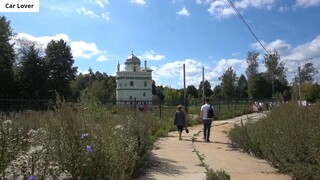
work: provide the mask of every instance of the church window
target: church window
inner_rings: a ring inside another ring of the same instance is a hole
[[[144,98],[146,95],[145,91],[143,94]]]
[[[130,83],[131,88],[133,85],[134,87],[134,82],[132,80]]]
[[[144,83],[144,87],[147,87],[147,82],[145,81]]]
[[[130,99],[132,99],[132,96],[130,96]]]

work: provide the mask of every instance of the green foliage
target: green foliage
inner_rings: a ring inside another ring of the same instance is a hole
[[[10,26],[10,21],[7,21],[5,17],[4,16],[0,16],[0,78],[0,95],[11,95],[13,94],[15,89],[13,65],[15,56],[13,46],[9,41],[10,41],[13,34],[12,30]]]
[[[294,104],[288,104],[272,109],[271,113],[265,118],[255,123],[249,123],[245,125],[237,126],[229,133],[230,139],[237,145],[249,152],[251,152],[258,156],[266,159],[269,161],[282,172],[287,173],[298,179],[319,179],[320,169],[320,151],[319,153],[320,145],[320,134],[319,130],[320,126],[319,122],[320,110],[319,112],[320,103],[305,107]]]
[[[302,89],[302,93],[303,99],[309,102],[313,103],[317,101],[318,100],[320,100],[320,86],[317,84],[307,83],[303,83],[301,89]]]
[[[41,53],[41,49],[37,47],[36,43],[25,40],[19,40],[19,44],[20,48],[19,50],[20,64],[21,65],[18,72],[18,83],[20,87],[20,94],[24,97],[39,99],[47,96],[47,91],[46,87],[47,83],[46,81],[48,77],[47,68],[45,63],[43,59],[40,55]]]
[[[249,80],[250,78],[251,80],[251,77],[258,74],[259,65],[258,60],[258,58],[260,54],[254,51],[249,51],[247,54],[246,63],[247,61],[248,66],[246,70],[246,74]]]
[[[199,96],[197,96],[202,98],[200,99],[204,99],[206,97],[210,97],[213,93],[213,91],[212,91],[210,82],[207,80],[205,80],[204,83],[200,82],[198,90]],[[203,88],[203,83],[204,85],[204,95],[205,97],[202,96]]]
[[[213,171],[215,170],[209,169],[206,173],[206,180],[231,180],[231,178],[229,174],[223,170]]]
[[[222,76],[221,79],[221,86],[224,97],[231,98],[235,97],[236,85],[236,74],[232,67],[229,67]]]
[[[47,66],[49,70],[48,79],[48,89],[52,91],[52,92],[56,91],[64,97],[67,98],[71,93],[71,91],[69,83],[76,77],[77,67],[73,67],[74,60],[71,51],[71,49],[64,40],[60,39],[59,41],[55,41],[53,40],[49,42],[45,51],[46,54],[45,59]]]

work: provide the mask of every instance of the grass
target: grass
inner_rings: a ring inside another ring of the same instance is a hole
[[[32,176],[38,179],[58,179],[62,178],[81,179],[131,179],[141,174],[148,164],[148,155],[153,146],[155,140],[160,136],[165,136],[170,130],[174,128],[172,121],[173,114],[172,110],[164,109],[160,120],[158,111],[141,112],[129,107],[111,107],[103,106],[91,97],[83,97],[80,103],[74,104],[70,104],[63,101],[59,101],[53,111],[40,112],[32,111],[8,115],[3,115],[0,120],[0,179],[12,178],[15,179],[27,179]]]
[[[0,119],[0,179],[27,179],[32,176],[38,179],[122,179],[131,179],[141,175],[150,164],[148,158],[153,145],[157,138],[167,136],[168,132],[177,129],[173,124],[173,117],[176,107],[162,107],[160,115],[160,109],[154,108],[150,111],[146,112],[141,112],[129,107],[121,106],[105,106],[101,104],[91,96],[87,95],[82,97],[81,101],[75,104],[67,103],[62,100],[58,101],[53,109],[44,112],[38,111],[27,111],[11,114],[1,114]],[[199,120],[188,117],[188,124],[193,125],[199,123]],[[197,115],[199,112],[199,107],[192,109]]]
[[[290,175],[296,179],[320,179],[320,127],[319,119],[320,115],[320,104],[318,103],[311,106],[304,107],[293,104],[286,104],[273,109],[271,113],[266,118],[254,123],[249,123],[245,125],[236,125],[234,129],[229,132],[230,139],[238,146],[249,152],[253,153],[257,156],[266,159],[282,172]]]

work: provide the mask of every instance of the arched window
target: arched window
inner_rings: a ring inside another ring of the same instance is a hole
[[[133,85],[134,87],[134,82],[132,80],[130,83],[131,88]]]
[[[144,87],[147,87],[147,81],[144,82]]]

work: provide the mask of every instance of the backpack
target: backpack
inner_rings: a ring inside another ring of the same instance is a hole
[[[212,107],[212,105],[210,105],[209,109],[207,111],[207,118],[214,118],[214,111]]]

